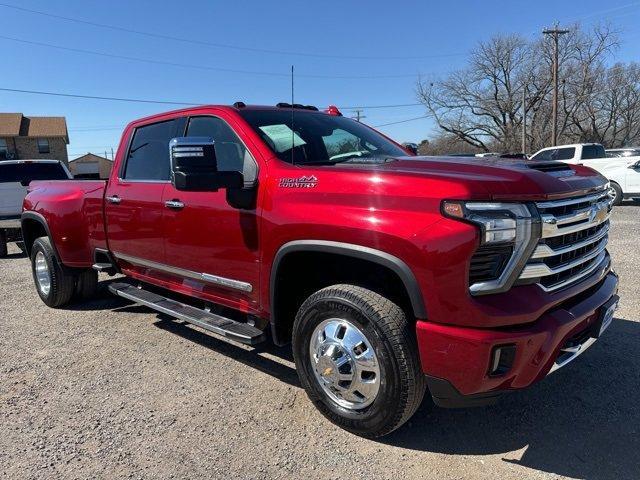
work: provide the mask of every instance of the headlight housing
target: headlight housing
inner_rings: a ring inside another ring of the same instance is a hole
[[[442,212],[447,217],[471,223],[480,229],[480,246],[471,261],[469,290],[473,296],[507,291],[513,284],[537,244],[539,237],[539,223],[534,208],[522,203],[459,201],[443,201]]]

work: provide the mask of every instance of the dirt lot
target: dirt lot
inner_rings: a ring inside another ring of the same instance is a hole
[[[640,207],[627,204],[615,209],[610,250],[621,278],[621,309],[605,337],[576,362],[528,390],[511,395],[496,406],[472,411],[430,410],[427,401],[408,425],[380,441],[363,440],[331,425],[313,409],[298,383],[289,352],[271,347],[255,349],[239,347],[110,296],[105,290],[100,299],[65,310],[50,310],[37,299],[27,260],[13,248],[11,257],[0,261],[0,478],[336,478],[559,478],[640,478],[640,275]]]

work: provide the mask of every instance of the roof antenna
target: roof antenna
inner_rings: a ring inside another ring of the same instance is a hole
[[[295,166],[294,153],[295,142],[294,119],[294,65],[291,65],[291,126],[292,136],[291,159],[291,164]]]

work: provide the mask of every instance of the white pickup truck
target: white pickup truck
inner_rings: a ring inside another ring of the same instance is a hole
[[[72,175],[64,164],[57,160],[10,160],[8,161],[0,161],[0,257],[7,256],[7,242],[21,242],[21,225],[20,221],[23,201],[26,194],[28,184],[34,180],[52,180],[71,179]]]
[[[620,204],[623,199],[630,198],[640,202],[640,156],[608,156],[603,146],[595,143],[586,143],[584,144],[575,144],[544,148],[533,155],[529,160],[536,161],[548,161],[555,160],[573,164],[580,164],[591,167],[609,179],[612,188],[615,192],[614,204]]]

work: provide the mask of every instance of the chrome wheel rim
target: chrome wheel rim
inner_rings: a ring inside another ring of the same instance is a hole
[[[341,407],[352,410],[359,410],[371,405],[377,396],[380,386],[380,369],[378,360],[372,345],[361,330],[347,320],[335,318],[331,318],[322,322],[315,328],[311,338],[310,347],[310,356],[316,380],[326,395],[334,402]]]
[[[51,279],[50,274],[49,267],[43,252],[39,251],[36,255],[35,260],[35,266],[36,278],[38,287],[42,294],[46,296],[49,294],[51,286]]]

